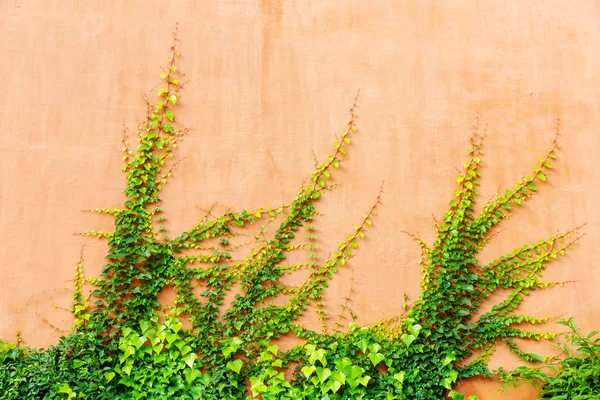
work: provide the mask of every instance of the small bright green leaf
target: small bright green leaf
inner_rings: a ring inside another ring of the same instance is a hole
[[[107,382],[109,382],[115,377],[115,373],[113,372],[106,372],[105,371],[104,376]]]
[[[243,361],[239,359],[233,361],[231,361],[226,364],[227,368],[239,374],[243,365]]]
[[[537,178],[543,182],[547,181],[546,180],[546,176],[542,173],[538,173],[537,176]]]

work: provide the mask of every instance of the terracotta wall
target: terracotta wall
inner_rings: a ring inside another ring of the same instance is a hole
[[[119,146],[122,124],[132,128],[143,111],[142,95],[156,84],[160,65],[165,60],[174,23],[180,22],[182,65],[189,80],[182,99],[179,121],[194,129],[180,148],[181,162],[163,197],[171,235],[191,225],[214,201],[238,209],[288,202],[312,168],[313,156],[326,157],[335,134],[343,128],[348,105],[360,87],[360,131],[353,140],[351,155],[336,182],[341,186],[320,204],[324,218],[318,225],[321,249],[329,248],[350,229],[374,200],[380,185],[385,180],[384,205],[359,255],[350,263],[356,280],[353,307],[363,324],[398,312],[405,291],[414,299],[419,293],[418,249],[400,230],[407,230],[433,240],[432,216],[441,217],[450,198],[477,110],[488,127],[482,197],[486,199],[500,187],[508,187],[530,169],[552,141],[556,118],[561,118],[562,150],[547,186],[505,223],[505,231],[480,255],[483,262],[525,244],[586,222],[587,236],[569,256],[549,268],[546,278],[575,281],[563,288],[537,293],[522,308],[538,316],[573,315],[584,329],[600,328],[599,194],[600,108],[600,2],[584,1],[264,0],[141,1],[127,0],[1,0],[0,5],[0,70],[2,93],[0,105],[0,336],[11,341],[20,329],[26,343],[35,347],[55,343],[61,330],[68,330],[73,267],[84,244],[86,274],[97,274],[103,262],[104,244],[72,235],[83,230],[110,228],[110,220],[80,212],[86,208],[119,206],[123,202]],[[326,294],[333,313],[347,292],[352,269],[345,269]],[[462,383],[461,390],[488,399],[507,398],[496,393],[496,383],[487,382]],[[514,365],[514,358],[500,350],[492,365]],[[536,398],[532,389],[509,392],[514,400]]]

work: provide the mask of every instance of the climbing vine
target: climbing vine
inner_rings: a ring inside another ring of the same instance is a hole
[[[178,69],[179,49],[176,35],[155,102],[147,100],[147,114],[136,130],[137,146],[131,148],[126,132],[121,140],[126,200],[122,208],[89,210],[114,218],[114,231],[83,233],[109,242],[107,262],[98,278],[84,278],[82,259],[76,264],[73,312],[75,319],[74,331],[46,350],[23,349],[17,345],[1,344],[0,391],[9,399],[35,398],[152,399],[420,399],[463,398],[452,389],[458,380],[478,375],[494,375],[486,366],[498,343],[502,343],[523,361],[543,363],[544,357],[521,349],[515,339],[552,340],[556,334],[520,329],[519,324],[544,324],[546,319],[517,314],[516,309],[530,292],[561,283],[544,281],[539,277],[548,264],[574,246],[581,237],[575,229],[517,249],[483,266],[477,261],[477,254],[490,240],[490,231],[537,191],[551,169],[558,148],[557,137],[536,167],[512,188],[484,203],[478,213],[475,209],[482,163],[484,134],[476,126],[470,138],[468,157],[443,220],[436,223],[436,240],[430,245],[412,234],[422,253],[422,295],[389,319],[361,327],[352,322],[346,331],[346,317],[355,318],[348,295],[332,332],[316,332],[301,325],[297,320],[312,306],[327,327],[323,296],[329,282],[352,256],[374,220],[381,204],[382,190],[375,197],[372,205],[326,260],[317,261],[314,222],[319,215],[315,204],[333,188],[332,178],[345,159],[357,127],[357,97],[350,108],[348,120],[330,155],[320,162],[289,203],[275,207],[226,212],[218,216],[211,209],[204,218],[174,238],[166,236],[160,194],[173,172],[175,150],[188,132],[176,119],[176,110],[182,91],[182,75]],[[248,255],[236,260],[235,239],[252,226],[260,227]],[[510,295],[483,314],[481,305],[496,291],[509,289]],[[286,352],[280,349],[277,338],[293,335],[302,342]],[[173,305],[160,304],[159,292],[172,287],[176,293]],[[296,285],[284,283],[284,276],[306,269],[306,278]],[[309,261],[295,264],[288,262],[291,252],[307,251]],[[89,294],[83,292],[87,281],[94,287]]]

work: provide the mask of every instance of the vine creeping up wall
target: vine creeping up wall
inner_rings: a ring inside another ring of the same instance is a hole
[[[383,192],[375,193],[372,205],[323,262],[309,256],[316,251],[314,222],[319,216],[316,204],[334,188],[332,179],[347,157],[353,136],[357,133],[357,98],[350,108],[347,123],[329,156],[319,163],[288,204],[207,216],[173,239],[164,233],[160,194],[176,166],[171,159],[189,130],[180,127],[175,114],[183,89],[178,64],[179,53],[176,36],[155,102],[147,101],[147,114],[136,130],[137,145],[133,147],[124,133],[122,147],[126,202],[121,209],[92,209],[115,220],[113,232],[90,231],[84,234],[108,241],[107,262],[98,278],[84,278],[82,260],[76,264],[73,309],[75,320],[73,332],[48,349],[28,349],[9,344],[1,345],[0,390],[5,398],[174,399],[419,399],[464,398],[452,389],[460,379],[498,373],[488,369],[488,361],[498,345],[504,345],[524,362],[543,363],[545,357],[522,350],[516,339],[553,340],[556,334],[523,329],[520,324],[541,325],[548,320],[519,314],[518,307],[529,293],[561,283],[544,281],[541,276],[548,264],[572,248],[581,237],[576,229],[523,246],[483,266],[476,257],[493,236],[493,231],[513,210],[535,194],[551,170],[558,148],[557,135],[530,175],[476,208],[485,134],[476,125],[470,139],[468,156],[442,221],[436,222],[436,239],[432,244],[412,235],[422,252],[422,295],[389,318],[367,326],[345,325],[343,315],[339,315],[335,332],[315,332],[297,322],[307,309],[313,307],[323,322],[328,316],[322,300],[328,283],[352,256],[376,219]],[[233,239],[252,226],[261,226],[248,255],[236,260]],[[172,305],[160,305],[158,294],[166,287],[175,287],[176,296]],[[483,313],[482,306],[488,298],[502,289],[510,294]],[[301,343],[283,352],[276,341],[284,335],[299,338]],[[306,278],[296,285],[284,284],[284,276],[304,270]],[[308,252],[309,262],[289,263],[292,252]],[[94,287],[89,294],[83,294],[86,281]],[[275,233],[262,228],[276,225]]]

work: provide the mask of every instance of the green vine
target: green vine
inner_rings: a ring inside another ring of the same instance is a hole
[[[503,195],[495,196],[475,212],[484,136],[475,128],[470,139],[469,158],[457,180],[458,186],[442,221],[436,224],[437,237],[432,246],[411,234],[422,250],[422,295],[411,305],[407,304],[392,318],[364,327],[351,323],[347,333],[343,328],[346,313],[356,319],[350,307],[350,294],[345,299],[333,333],[328,333],[323,298],[328,283],[352,256],[371,225],[381,203],[381,190],[368,210],[327,259],[319,263],[314,242],[314,220],[319,214],[315,204],[333,188],[332,177],[347,155],[352,136],[357,130],[356,97],[350,109],[348,121],[330,156],[318,165],[288,205],[214,215],[211,209],[203,219],[173,239],[165,236],[160,198],[161,191],[173,172],[175,150],[188,131],[177,123],[175,113],[182,91],[176,35],[155,103],[147,101],[147,116],[137,127],[137,148],[131,149],[125,132],[122,139],[123,168],[126,178],[124,208],[89,210],[114,218],[114,231],[83,233],[109,242],[107,262],[98,278],[84,279],[82,257],[76,266],[73,311],[76,323],[72,334],[62,338],[57,346],[44,350],[23,349],[16,345],[1,345],[0,391],[8,398],[173,399],[420,399],[463,398],[451,388],[462,378],[494,375],[486,366],[498,343],[503,343],[523,361],[543,363],[542,356],[522,350],[514,339],[553,340],[556,334],[519,329],[519,323],[542,324],[546,319],[516,314],[517,307],[530,292],[560,283],[540,280],[544,267],[578,242],[577,229],[520,248],[485,265],[480,265],[476,255],[490,241],[490,231],[538,190],[536,186],[545,181],[558,148],[557,137],[530,176],[525,176]],[[247,257],[234,259],[234,240],[251,225],[262,226]],[[321,333],[303,327],[297,320],[310,306],[315,308],[324,326]],[[510,289],[508,297],[480,315],[481,306],[495,291]],[[288,335],[302,339],[302,343],[285,352],[280,350],[276,339]],[[161,305],[158,293],[170,286],[177,292],[173,305]],[[307,278],[297,285],[283,284],[283,277],[307,269]],[[303,264],[288,264],[290,252],[307,251],[310,261]],[[88,297],[83,292],[86,281],[95,286]],[[278,224],[274,233],[268,229]]]

